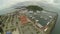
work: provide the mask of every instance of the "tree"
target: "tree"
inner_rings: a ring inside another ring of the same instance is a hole
[[[25,8],[29,9],[27,10],[31,10],[35,12],[38,10],[41,11],[44,9],[38,6],[31,5]]]

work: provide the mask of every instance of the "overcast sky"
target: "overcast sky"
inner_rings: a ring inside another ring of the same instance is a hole
[[[0,0],[0,10],[6,8],[7,8],[19,2],[27,1],[25,0]]]
[[[2,9],[10,7],[15,4],[19,2],[30,1],[44,1],[50,3],[54,3],[54,0],[0,0],[0,10],[2,10]],[[55,0],[57,2],[60,0]],[[60,6],[60,5],[59,4],[59,6]]]
[[[0,11],[1,9],[7,8],[19,2],[29,1],[29,0],[0,0]],[[49,1],[49,2],[52,2],[52,0],[44,0],[44,1]],[[39,2],[40,0],[38,0]],[[35,0],[32,1],[35,1]],[[31,1],[31,0],[30,0]]]

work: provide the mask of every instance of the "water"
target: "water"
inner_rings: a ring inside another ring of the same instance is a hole
[[[60,34],[60,8],[57,7],[59,6],[53,6],[55,7],[51,6],[49,7],[50,6],[46,6],[48,7],[46,10],[53,11],[53,12],[57,12],[58,13],[58,17],[55,27],[52,32],[51,34]],[[45,7],[45,8],[46,8],[46,7]]]
[[[60,10],[59,6],[54,5],[50,4],[41,4],[42,7],[46,10],[56,12],[58,13],[58,19],[56,23],[55,27],[51,34],[60,34]],[[1,9],[0,14],[3,14],[9,12],[7,11],[2,11]],[[39,1],[39,3],[40,3],[40,2]]]

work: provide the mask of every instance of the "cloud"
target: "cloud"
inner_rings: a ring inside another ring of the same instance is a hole
[[[27,1],[29,0],[1,0],[3,1],[0,0],[0,10],[6,8],[10,7],[15,4],[19,2]]]
[[[30,1],[42,1],[51,2],[52,4],[53,0],[0,0],[0,10],[6,8],[10,7],[15,4],[19,2]]]

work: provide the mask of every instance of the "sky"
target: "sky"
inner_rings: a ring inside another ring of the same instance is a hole
[[[7,8],[19,2],[28,1],[26,0],[0,0],[0,10],[6,8]]]
[[[15,4],[19,2],[30,1],[37,1],[35,0],[0,0],[0,10],[2,10],[2,9],[10,7]],[[43,1],[49,2],[53,2],[53,0],[41,0]],[[40,1],[40,0],[36,0],[39,1]]]
[[[13,5],[14,5],[19,2],[29,1],[33,1],[31,0],[0,0],[0,10],[10,7]],[[60,2],[59,0],[55,0],[55,1],[59,3],[57,6],[55,4],[54,6],[57,7],[58,6],[59,10],[59,12],[57,8],[55,9],[55,8],[51,9],[52,8],[47,6],[48,8],[47,7],[48,11],[50,8],[52,11],[57,12],[59,13],[59,17],[60,17]],[[60,20],[59,22],[60,19],[59,19],[57,25],[54,30],[54,32],[53,30],[54,34],[58,34],[56,33],[60,34],[59,28],[60,30],[59,26],[60,28]],[[54,4],[54,0],[45,0],[41,0],[44,1],[52,4],[53,2]],[[1,13],[2,15],[3,11],[0,11],[0,15]],[[32,0],[34,1],[36,0]],[[37,0],[39,1],[41,1],[39,0]],[[5,11],[4,14],[5,13],[6,13]],[[54,10],[53,10],[53,9],[54,9]]]
[[[54,0],[0,0],[0,10],[2,10],[13,6],[14,5],[16,5],[16,3],[27,1],[41,1],[49,3],[54,4]],[[59,3],[57,6],[60,7]],[[0,13],[4,13],[1,11],[0,11]]]

